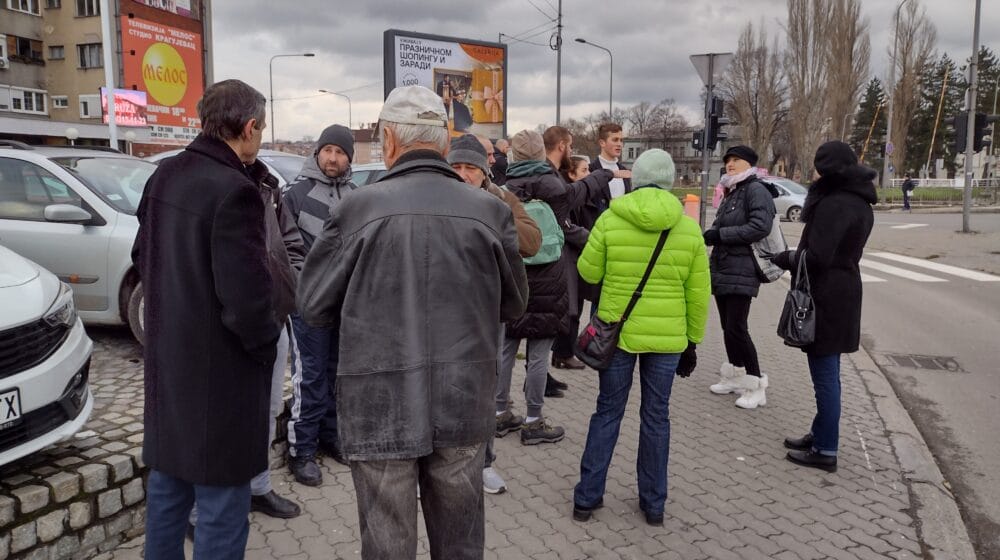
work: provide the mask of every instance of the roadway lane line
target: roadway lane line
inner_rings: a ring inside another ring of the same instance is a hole
[[[993,275],[935,262],[924,259],[915,258],[886,252],[873,252],[866,255],[881,258],[928,269],[952,275],[971,280],[982,282],[996,282],[1000,281],[1000,276]]]
[[[864,273],[861,273],[861,279],[862,283],[873,283],[886,282],[886,280],[882,278]]]
[[[923,227],[927,227],[929,224],[908,223],[910,224],[907,224],[891,226],[891,229],[896,229],[901,230],[917,228]]]
[[[860,264],[872,269],[889,274],[902,277],[911,280],[919,282],[947,282],[947,280],[915,272],[889,265],[872,261],[865,259],[861,259]]]

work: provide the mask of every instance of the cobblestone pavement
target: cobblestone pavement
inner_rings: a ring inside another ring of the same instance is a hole
[[[764,287],[751,312],[751,324],[764,372],[771,377],[767,406],[750,412],[734,407],[735,396],[715,396],[706,387],[714,382],[723,354],[716,318],[710,319],[709,337],[699,348],[699,367],[690,379],[676,379],[671,400],[672,437],[665,527],[647,527],[638,508],[635,461],[638,438],[638,383],[634,384],[607,486],[605,505],[588,524],[571,520],[572,496],[589,419],[597,393],[596,373],[552,371],[571,385],[564,398],[546,400],[545,414],[551,421],[566,428],[566,438],[558,444],[522,447],[516,435],[497,440],[497,468],[507,480],[508,493],[486,497],[486,558],[519,559],[647,558],[666,559],[902,559],[923,557],[916,506],[883,420],[862,377],[849,358],[843,360],[843,410],[839,472],[832,474],[796,467],[783,459],[782,437],[805,433],[815,408],[804,354],[782,345],[773,333],[785,287],[780,283]],[[349,469],[325,458],[323,487],[310,488],[294,483],[285,468],[274,472],[277,491],[303,504],[304,514],[294,520],[277,520],[253,513],[247,559],[351,559],[360,557],[358,521]],[[102,559],[140,559],[143,543],[140,537],[123,544]],[[427,558],[426,540],[422,531],[418,557]],[[523,396],[515,392],[515,408],[523,414]],[[515,373],[514,387],[521,387],[523,364]]]

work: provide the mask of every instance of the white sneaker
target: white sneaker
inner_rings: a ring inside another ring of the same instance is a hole
[[[710,392],[721,395],[741,392],[744,388],[741,378],[746,377],[745,367],[736,367],[726,361],[720,369],[720,378],[719,382],[710,386]]]
[[[746,409],[754,409],[759,406],[766,406],[766,389],[768,386],[768,375],[762,374],[760,378],[752,376],[746,376],[745,385],[745,389],[740,398],[735,402],[736,406]]]
[[[483,468],[483,487],[485,492],[489,494],[500,494],[506,492],[506,486],[502,477],[491,467]]]

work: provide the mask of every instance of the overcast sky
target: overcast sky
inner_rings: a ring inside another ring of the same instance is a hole
[[[499,33],[516,36],[528,30],[527,40],[547,45],[554,26],[556,0],[500,0],[458,3],[451,0],[305,0],[277,2],[273,0],[217,0],[213,1],[215,79],[240,78],[268,95],[268,61],[273,54],[314,52],[315,58],[279,58],[273,64],[275,115],[277,138],[296,139],[316,135],[328,124],[348,122],[347,102],[342,98],[318,93],[319,89],[344,92],[353,102],[353,124],[375,121],[383,99],[382,31],[390,28],[496,42]],[[703,86],[688,58],[690,54],[734,51],[740,29],[748,22],[763,23],[774,37],[784,40],[782,25],[786,16],[785,0],[564,0],[563,5],[562,118],[582,116],[608,108],[608,56],[604,51],[573,41],[578,36],[611,49],[614,55],[614,104],[616,108],[671,97],[693,121],[699,114],[699,94]],[[545,46],[509,41],[508,132],[555,122],[556,53]],[[938,30],[938,49],[963,62],[971,53],[975,0],[920,0]],[[862,12],[871,25],[872,72],[885,79],[892,17],[897,0],[862,0]],[[1000,52],[1000,0],[982,0],[981,44]]]

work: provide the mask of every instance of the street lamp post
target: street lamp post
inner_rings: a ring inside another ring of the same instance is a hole
[[[349,117],[349,121],[348,128],[353,130],[352,123],[352,110],[351,99],[347,95],[340,93],[323,89],[317,91],[321,93],[330,94],[342,97],[347,100],[348,104]]]
[[[899,14],[902,7],[908,0],[900,0],[894,13],[893,46],[892,57],[890,63],[890,75],[888,91],[888,109],[886,139],[881,186],[886,189],[890,185],[889,173],[890,157],[894,151],[892,141],[892,132],[894,109],[895,74],[898,42],[898,32]]]
[[[588,41],[582,38],[576,38],[575,41],[579,43],[586,44],[603,50],[608,53],[610,59],[609,84],[609,119],[613,118],[613,56],[611,51],[607,48]]]
[[[271,111],[271,121],[270,125],[271,129],[271,143],[273,148],[275,141],[275,130],[276,126],[274,112],[273,78],[273,63],[274,59],[284,57],[314,57],[315,53],[298,53],[296,54],[281,54],[272,56],[269,61],[269,88]]]

